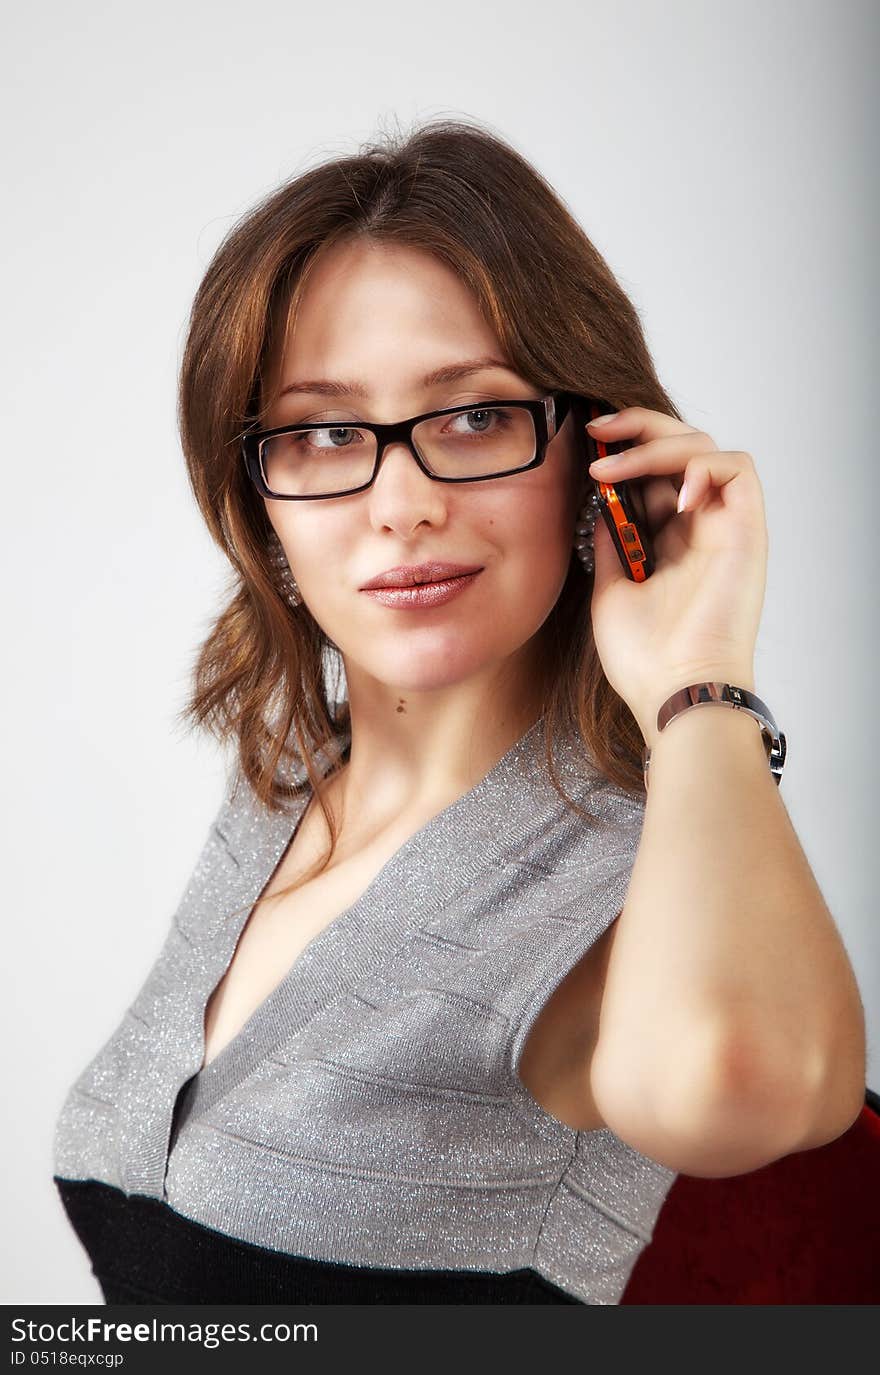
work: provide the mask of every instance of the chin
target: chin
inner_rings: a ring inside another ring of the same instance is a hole
[[[402,636],[397,636],[395,646],[386,654],[376,657],[376,645],[372,646],[370,655],[359,660],[368,672],[377,679],[402,691],[425,692],[446,688],[465,681],[488,667],[496,657],[487,655],[485,640],[479,648],[475,645],[462,643],[461,637],[448,639],[444,643],[401,644]],[[506,657],[503,650],[497,657]]]

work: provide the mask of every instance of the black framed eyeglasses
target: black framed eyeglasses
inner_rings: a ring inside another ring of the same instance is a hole
[[[240,442],[248,475],[263,497],[280,500],[316,500],[348,495],[368,489],[374,482],[387,444],[405,442],[422,472],[435,481],[455,483],[485,481],[532,469],[544,462],[547,446],[563,424],[571,406],[571,393],[556,390],[537,400],[496,400],[432,411],[393,424],[320,422],[244,431]]]

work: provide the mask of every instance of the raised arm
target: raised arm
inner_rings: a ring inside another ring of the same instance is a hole
[[[629,706],[652,753],[643,829],[624,908],[615,925],[590,1076],[594,1100],[608,1124],[644,1152],[687,1173],[723,1175],[748,1171],[787,1153],[823,1144],[842,1134],[862,1110],[865,1084],[865,1023],[856,979],[834,922],[799,843],[770,769],[757,722],[745,713],[714,703],[690,707],[658,732],[657,709],[675,690],[690,684],[718,680],[754,691],[754,650],[764,593],[768,542],[760,481],[749,453],[719,451],[711,437],[672,417],[632,406],[601,427],[602,438],[634,444],[591,475],[607,483],[641,478],[656,558],[654,574],[639,584],[625,577],[603,522],[596,522],[593,634],[607,678]]]

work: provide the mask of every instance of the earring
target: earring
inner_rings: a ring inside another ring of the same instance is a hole
[[[594,489],[585,502],[578,515],[573,546],[587,574],[592,573],[594,566],[594,528],[599,509],[600,497]]]
[[[293,575],[286,555],[277,533],[273,530],[269,537],[268,544],[268,553],[276,582],[282,595],[293,608],[302,603],[302,596]]]

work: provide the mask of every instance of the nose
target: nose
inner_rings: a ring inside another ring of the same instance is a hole
[[[404,535],[426,520],[430,523],[442,522],[445,518],[446,501],[444,484],[434,481],[420,468],[413,452],[405,441],[394,441],[387,444],[380,456],[378,471],[372,485],[365,494],[369,501],[371,522],[377,526],[393,527]]]
[[[434,489],[436,485],[421,468],[411,445],[402,440],[387,442],[379,456],[378,469],[373,487],[381,483],[420,480],[420,484],[427,484]],[[387,469],[390,473],[390,477],[386,474]]]

